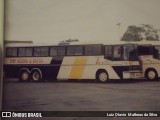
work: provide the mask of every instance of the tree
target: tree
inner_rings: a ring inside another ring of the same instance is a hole
[[[128,27],[121,40],[124,41],[134,41],[149,40],[153,40],[151,41],[159,40],[159,36],[158,34],[159,30],[153,28],[153,26],[148,24],[143,24],[139,26],[134,25],[128,26]]]

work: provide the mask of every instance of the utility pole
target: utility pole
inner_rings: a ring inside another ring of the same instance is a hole
[[[119,31],[118,35],[119,33],[119,40],[121,40],[121,34],[120,36],[121,32],[120,30],[121,30],[120,26],[121,28],[121,23],[117,23],[118,27],[118,33]]]
[[[2,87],[3,83],[3,51],[4,53],[3,48],[4,33],[4,0],[0,0],[0,59],[1,57],[0,62],[0,111],[2,111],[2,88],[3,86]]]

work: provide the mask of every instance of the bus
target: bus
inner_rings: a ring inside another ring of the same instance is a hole
[[[103,83],[112,80],[116,79],[120,80],[127,79],[136,79],[145,78],[151,80],[157,80],[160,76],[160,45],[143,44],[127,43],[122,44],[112,44],[108,45],[100,44],[88,44],[66,45],[62,46],[54,45],[55,46],[49,45],[35,45],[31,44],[27,45],[26,44],[20,45],[5,46],[4,67],[4,74],[6,78],[19,78],[19,81],[23,82],[27,82],[31,81],[36,82],[48,80],[48,81],[65,80],[81,80],[85,79],[94,80],[97,82],[101,82]]]

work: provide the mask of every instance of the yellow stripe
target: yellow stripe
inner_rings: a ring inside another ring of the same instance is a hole
[[[81,79],[84,69],[85,65],[87,61],[87,58],[85,57],[76,57],[74,62],[70,73],[70,77],[68,78],[73,79]]]

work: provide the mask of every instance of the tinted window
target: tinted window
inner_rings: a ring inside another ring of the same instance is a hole
[[[51,47],[50,50],[50,56],[57,56],[57,47]]]
[[[160,46],[155,46],[153,50],[153,54],[154,58],[159,59],[160,59]]]
[[[120,59],[121,57],[122,52],[121,54],[122,51],[121,50],[121,46],[114,46],[113,49],[113,58],[116,59]]]
[[[112,59],[112,46],[105,46],[105,58],[110,59]]]
[[[17,48],[7,48],[7,56],[10,57],[16,57],[17,55]]]
[[[151,55],[152,53],[151,46],[138,46],[138,53],[139,57],[141,55]]]
[[[32,56],[32,48],[26,48],[25,52],[26,51],[25,55],[26,53],[26,56]]]
[[[65,55],[65,47],[58,47],[58,55],[62,56]]]
[[[93,49],[93,55],[101,55],[101,49],[102,51],[101,46],[102,45],[94,45],[92,49]]]
[[[83,55],[83,47],[81,46],[75,46],[75,55]]]
[[[112,54],[112,46],[105,46],[105,54],[110,55]]]
[[[19,48],[18,56],[25,56],[25,48]]]
[[[48,47],[42,47],[41,50],[41,56],[48,56]]]
[[[36,47],[38,48],[34,48],[34,56],[48,56],[48,47]]]
[[[85,55],[92,55],[92,46],[85,46]]]
[[[23,57],[28,56],[32,56],[32,48],[19,48],[19,51],[18,56]]]
[[[67,55],[74,55],[74,46],[68,46],[67,49]]]
[[[85,47],[85,55],[101,55],[102,53],[102,46],[100,45],[88,45],[86,46]]]

